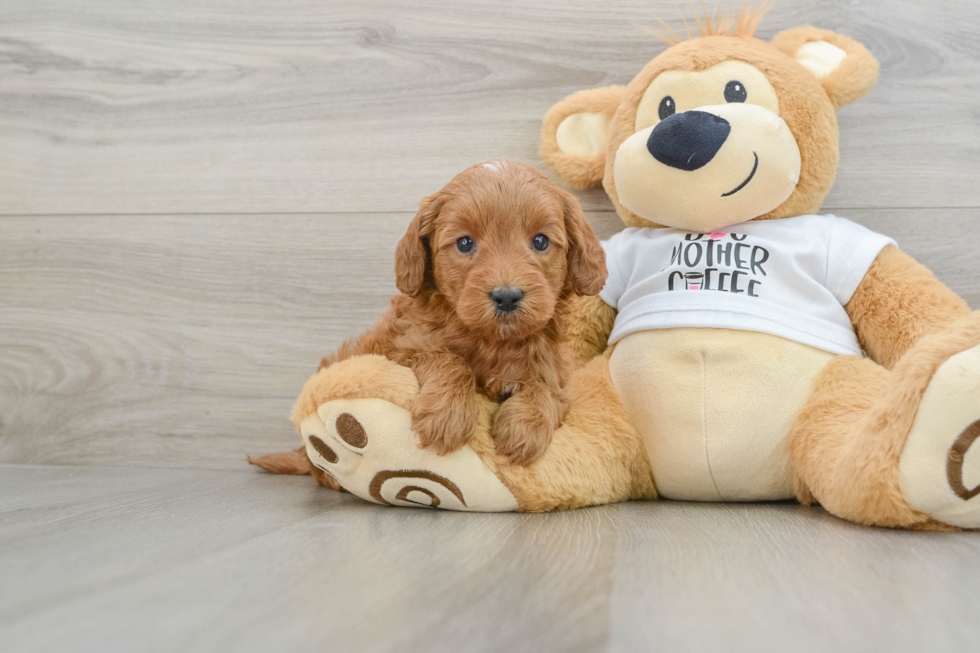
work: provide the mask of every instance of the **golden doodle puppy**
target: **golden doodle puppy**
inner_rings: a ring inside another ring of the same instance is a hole
[[[391,308],[374,327],[323,360],[321,368],[357,355],[377,354],[411,368],[420,382],[420,393],[412,408],[412,427],[421,445],[442,454],[457,450],[469,442],[478,422],[478,392],[502,404],[492,424],[497,451],[516,464],[528,465],[545,452],[569,405],[565,385],[571,373],[571,353],[566,349],[565,326],[569,299],[575,294],[594,295],[602,289],[606,275],[603,250],[575,198],[528,165],[503,160],[477,164],[460,173],[441,190],[425,198],[395,253],[396,282],[401,293],[392,300]]]

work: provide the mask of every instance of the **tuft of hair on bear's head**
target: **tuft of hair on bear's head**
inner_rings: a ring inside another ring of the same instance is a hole
[[[762,19],[772,6],[770,2],[766,1],[756,7],[749,6],[743,0],[736,15],[723,15],[719,17],[719,11],[721,4],[720,0],[713,11],[709,11],[702,1],[699,7],[692,7],[691,12],[697,28],[696,36],[682,9],[677,9],[688,37],[684,38],[659,16],[653,16],[667,32],[662,32],[649,27],[640,25],[639,27],[664,42],[669,46],[673,46],[684,41],[711,36],[733,36],[745,38],[752,38]]]

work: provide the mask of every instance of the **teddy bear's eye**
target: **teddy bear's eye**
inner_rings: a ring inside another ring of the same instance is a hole
[[[745,102],[747,98],[747,92],[743,84],[737,80],[733,80],[728,82],[725,88],[724,93],[725,100],[728,102]]]
[[[659,108],[659,117],[662,121],[676,112],[676,105],[674,99],[670,96],[665,96],[661,101]]]

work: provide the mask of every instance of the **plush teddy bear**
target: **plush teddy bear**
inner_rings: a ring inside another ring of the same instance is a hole
[[[580,367],[570,383],[571,408],[544,457],[529,467],[512,466],[495,453],[489,428],[497,405],[482,399],[480,428],[468,447],[443,457],[417,447],[408,412],[419,386],[411,371],[379,357],[359,357],[322,369],[307,383],[292,415],[319,481],[383,505],[422,505],[461,510],[553,510],[641,498],[722,501],[797,499],[849,520],[879,526],[940,530],[980,527],[980,317],[889,239],[842,218],[817,213],[835,177],[838,160],[837,108],[860,99],[876,82],[879,64],[861,44],[838,34],[810,27],[789,29],[767,43],[752,36],[761,14],[743,11],[735,21],[703,24],[699,38],[679,39],[645,66],[629,85],[580,91],[554,106],[543,120],[542,159],[565,183],[580,188],[602,183],[627,228],[605,244],[609,277],[600,296],[576,300],[571,330]],[[299,457],[281,466],[303,470]]]

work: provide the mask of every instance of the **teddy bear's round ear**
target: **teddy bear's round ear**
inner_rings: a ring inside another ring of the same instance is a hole
[[[869,92],[877,80],[879,69],[879,63],[864,46],[856,41],[831,31],[807,26],[786,30],[776,35],[772,42],[775,47],[794,59],[818,79],[834,105],[840,107],[856,101]]]
[[[575,188],[585,188],[599,184],[603,176],[609,125],[625,93],[625,87],[611,86],[602,88],[579,91],[553,106],[547,113],[543,121],[539,153],[547,166],[565,183]]]

